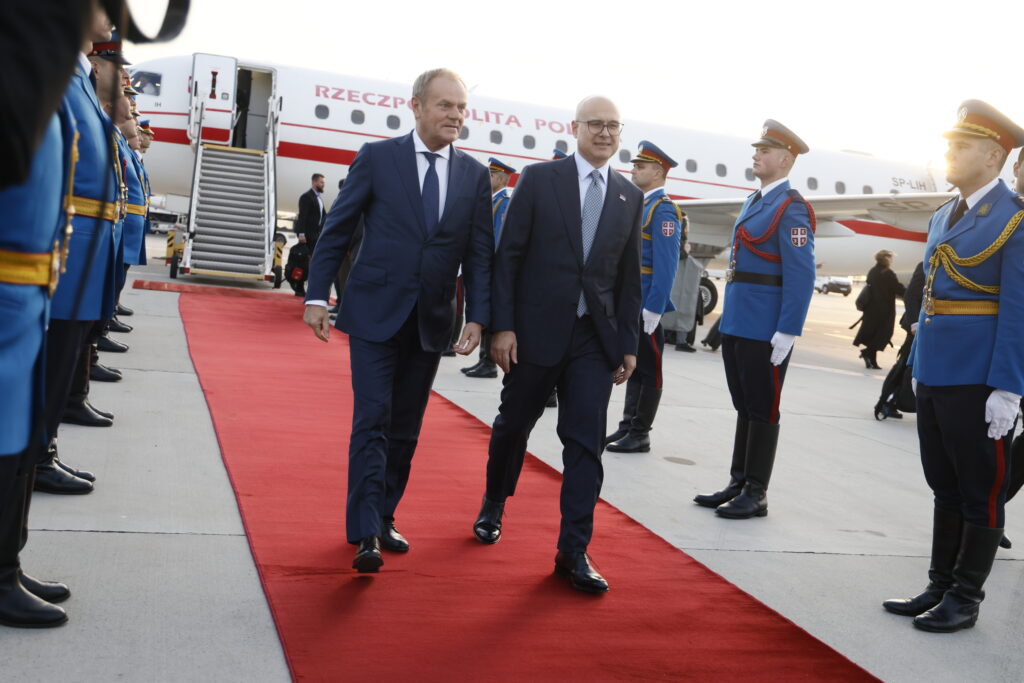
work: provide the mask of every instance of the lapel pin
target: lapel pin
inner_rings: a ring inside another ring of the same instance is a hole
[[[618,196],[620,200],[624,202],[626,201],[626,197],[622,194],[619,194]]]

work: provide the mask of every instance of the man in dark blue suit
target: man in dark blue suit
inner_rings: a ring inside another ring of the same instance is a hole
[[[501,403],[490,440],[486,494],[473,531],[480,542],[491,544],[499,540],[505,499],[514,493],[529,436],[554,386],[559,392],[558,434],[563,444],[563,484],[561,494],[561,525],[555,571],[568,577],[573,587],[593,594],[608,591],[608,584],[591,566],[586,551],[592,534],[594,510],[603,480],[602,456],[607,407],[613,383],[623,384],[635,369],[641,305],[640,226],[643,193],[611,168],[609,163],[619,146],[622,124],[616,105],[604,97],[590,97],[579,104],[572,127],[578,142],[577,153],[563,160],[535,164],[524,170],[510,204],[495,259],[492,284],[493,358],[505,372]]]
[[[466,356],[476,348],[490,316],[490,276],[493,247],[488,170],[453,146],[463,126],[468,94],[462,79],[449,70],[437,69],[423,73],[414,84],[412,102],[417,128],[406,136],[364,145],[350,167],[344,190],[328,214],[311,263],[304,320],[321,340],[328,341],[327,297],[360,219],[364,221],[363,243],[349,276],[335,327],[349,335],[354,406],[350,443],[346,526],[348,542],[359,545],[353,567],[361,572],[375,572],[383,563],[379,548],[404,553],[410,546],[396,530],[393,515],[405,489],[428,397],[442,352],[448,345],[453,325],[455,286],[460,264],[466,286],[468,322],[455,350]]]

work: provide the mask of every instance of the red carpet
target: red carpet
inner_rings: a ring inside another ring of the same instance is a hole
[[[413,545],[409,555],[387,554],[380,575],[358,575],[350,569],[353,548],[344,542],[345,457],[352,405],[345,336],[333,330],[331,344],[319,343],[301,322],[301,307],[289,299],[253,301],[243,308],[224,298],[183,294],[179,300],[191,354],[207,399],[256,561],[294,679],[301,681],[480,681],[793,680],[867,680],[870,674],[604,502],[599,504],[592,552],[612,588],[608,595],[592,596],[576,592],[551,574],[558,524],[559,474],[529,455],[516,497],[509,502],[503,541],[487,548],[472,539],[471,528],[482,494],[489,427],[439,396],[432,396],[406,496],[398,511],[398,526]]]

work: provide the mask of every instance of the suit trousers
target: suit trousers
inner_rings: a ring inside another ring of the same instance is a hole
[[[961,512],[966,522],[982,527],[1003,528],[1005,523],[1004,507],[1010,480],[1009,468],[1013,430],[1003,438],[996,440],[987,437],[988,426],[985,420],[985,404],[993,388],[983,385],[929,386],[919,382],[917,388],[917,421],[922,464],[927,483],[934,493],[935,508]]]
[[[547,367],[520,361],[504,376],[499,413],[493,425],[487,468],[487,498],[499,503],[514,494],[523,463],[529,435],[544,409],[546,401],[556,384],[559,398],[557,433],[563,445],[563,480],[560,498],[561,524],[557,547],[565,552],[585,551],[592,536],[594,511],[603,481],[602,453],[604,449],[607,408],[612,388],[613,370],[603,350],[590,315],[576,320],[566,355],[557,365]]]
[[[662,367],[665,342],[663,328],[661,324],[657,326],[653,334],[644,334],[641,322],[641,333],[639,339],[636,368],[629,381],[650,388],[661,389],[663,385],[663,378]]]
[[[424,351],[419,337],[417,308],[415,306],[402,327],[392,338],[382,342],[373,342],[353,336],[349,337],[354,407],[349,453],[346,529],[348,542],[355,543],[368,536],[380,534],[382,517],[392,517],[406,488],[427,402],[441,354]]]
[[[46,367],[44,421],[47,439],[55,437],[69,396],[80,356],[87,347],[87,341],[97,321],[84,321],[51,319],[46,338]]]
[[[725,373],[733,404],[740,417],[750,421],[777,424],[780,418],[779,412],[782,389],[792,350],[778,367],[770,363],[772,348],[770,342],[722,334],[722,349]]]

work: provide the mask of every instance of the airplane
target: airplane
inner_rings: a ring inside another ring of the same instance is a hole
[[[144,61],[129,68],[141,115],[150,119],[157,136],[145,159],[158,199],[156,205],[183,213],[197,188],[197,149],[204,146],[261,150],[273,147],[274,163],[270,165],[277,203],[267,202],[268,213],[294,212],[298,197],[308,189],[312,173],[327,175],[326,202],[333,200],[337,187],[363,142],[402,135],[414,126],[409,85],[203,53]],[[817,217],[816,259],[819,276],[866,273],[876,251],[885,247],[898,253],[897,272],[906,279],[923,254],[929,215],[953,195],[936,189],[943,185],[942,168],[879,159],[860,152],[814,150],[798,159],[789,181],[811,202]],[[705,265],[728,249],[733,224],[746,196],[758,188],[751,166],[751,139],[627,120],[613,168],[627,174],[638,141],[649,138],[681,162],[669,175],[665,190],[688,215],[691,255]],[[472,95],[458,147],[483,162],[492,155],[517,168],[550,159],[553,149],[570,152],[572,112],[566,110]]]

